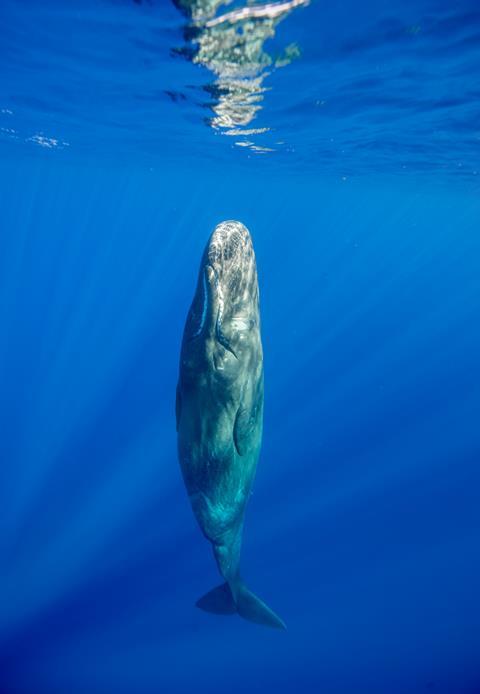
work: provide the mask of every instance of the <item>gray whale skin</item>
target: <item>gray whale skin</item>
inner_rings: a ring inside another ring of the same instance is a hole
[[[212,545],[215,558],[224,582],[198,600],[197,606],[207,611],[219,614],[238,614],[247,620],[277,628],[285,628],[284,622],[262,601],[246,587],[240,575],[239,564],[245,510],[251,491],[261,445],[263,412],[263,355],[260,331],[259,294],[255,258],[250,234],[244,225],[236,221],[226,221],[218,225],[211,236],[202,257],[196,291],[187,317],[182,343],[176,403],[179,460],[185,484],[195,516],[203,533]]]

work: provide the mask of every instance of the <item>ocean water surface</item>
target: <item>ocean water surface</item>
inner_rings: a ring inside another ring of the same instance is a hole
[[[444,0],[223,2],[219,0],[47,0],[3,1],[0,7],[0,656],[0,694],[155,694],[268,692],[346,694],[480,693],[480,366],[480,86],[480,11],[477,2]],[[176,457],[175,394],[181,338],[203,249],[214,226],[224,219],[240,219],[252,233],[258,263],[265,365],[265,414],[263,444],[254,491],[247,510],[241,567],[249,585],[286,620],[287,632],[268,630],[238,618],[209,615],[194,607],[197,599],[220,581],[212,554],[192,515]]]

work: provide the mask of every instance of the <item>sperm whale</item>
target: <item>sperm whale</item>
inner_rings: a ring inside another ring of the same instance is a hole
[[[285,624],[265,603],[246,587],[240,573],[240,557],[245,510],[250,496],[261,446],[264,396],[263,356],[260,328],[259,295],[255,256],[250,234],[244,225],[236,221],[227,221],[218,225],[211,236],[202,257],[196,290],[186,321],[182,343],[176,401],[179,462],[193,511],[203,533],[212,545],[218,569],[225,582],[202,597],[196,605],[209,612],[228,614],[237,613],[247,620],[277,628],[285,628]]]

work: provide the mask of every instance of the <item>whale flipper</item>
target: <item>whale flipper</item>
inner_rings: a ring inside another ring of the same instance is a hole
[[[205,611],[217,614],[232,614],[237,613],[246,620],[274,628],[282,629],[286,629],[286,626],[282,619],[272,611],[265,603],[246,587],[244,583],[240,581],[235,586],[235,599],[233,596],[232,591],[228,583],[222,584],[213,589],[199,599],[195,605]]]

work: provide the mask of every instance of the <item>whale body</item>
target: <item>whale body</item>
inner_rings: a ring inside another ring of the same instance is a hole
[[[236,221],[225,221],[216,227],[202,255],[196,291],[186,321],[182,343],[176,403],[179,460],[185,484],[195,516],[203,533],[212,545],[217,565],[224,582],[201,598],[196,605],[207,611],[222,614],[236,613],[251,621],[278,628],[285,628],[284,622],[261,600],[247,588],[240,574],[240,556],[245,509],[251,492],[261,446],[264,396],[263,371],[263,355],[260,330],[259,295],[255,257],[250,234],[244,225]]]

